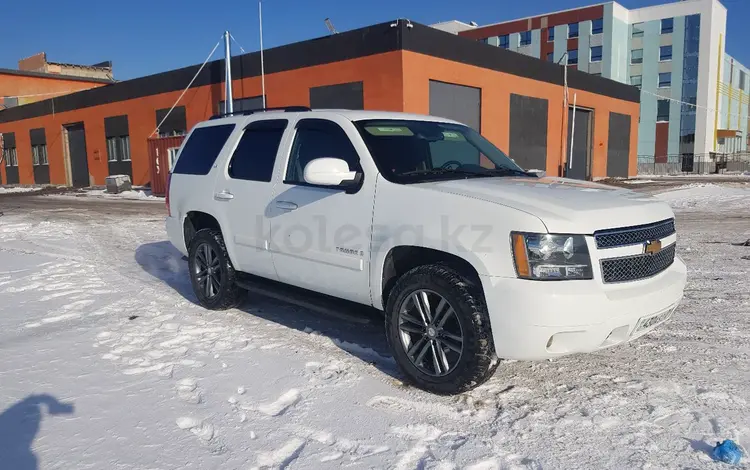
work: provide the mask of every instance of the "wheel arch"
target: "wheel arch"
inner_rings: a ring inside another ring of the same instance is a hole
[[[463,257],[447,251],[429,247],[410,245],[399,245],[390,248],[384,255],[378,264],[377,275],[373,277],[373,305],[377,308],[384,309],[390,294],[397,280],[404,274],[415,267],[439,263],[447,265],[469,279],[476,281],[481,289],[480,274],[485,272],[483,263],[471,252],[469,256]]]

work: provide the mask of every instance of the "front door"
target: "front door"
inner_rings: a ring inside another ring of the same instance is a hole
[[[236,268],[241,271],[278,281],[270,250],[270,223],[267,216],[269,202],[273,196],[273,173],[278,151],[283,140],[288,123],[287,119],[273,119],[252,122],[245,128],[237,146],[234,150],[226,169],[218,174],[214,195],[215,203],[221,205],[220,213],[226,216],[221,225],[228,228],[228,233],[235,251]]]
[[[86,187],[90,185],[86,146],[85,131],[83,123],[67,125],[70,164],[72,184],[73,187]]]
[[[591,140],[592,112],[586,109],[576,108],[574,113],[572,106],[568,114],[568,145],[567,152],[568,161],[566,167],[566,177],[575,179],[586,180],[590,178]],[[573,146],[572,153],[569,145]],[[571,134],[574,134],[572,139],[571,143]]]
[[[324,157],[340,158],[348,163],[350,170],[361,171],[359,155],[351,139],[360,139],[352,123],[333,115],[327,119],[302,119],[297,123],[283,181],[278,187],[268,211],[271,225],[271,239],[274,262],[279,278],[283,282],[363,304],[371,304],[369,285],[369,253],[375,180],[374,175],[364,175],[361,186],[348,192],[342,188],[313,186],[306,183],[303,176],[305,165],[314,159]]]

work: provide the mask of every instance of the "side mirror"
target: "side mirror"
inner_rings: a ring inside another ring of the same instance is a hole
[[[326,186],[340,186],[357,182],[359,178],[358,172],[350,170],[348,165],[343,159],[324,157],[326,158],[318,158],[311,161],[304,167],[304,179],[308,184]]]

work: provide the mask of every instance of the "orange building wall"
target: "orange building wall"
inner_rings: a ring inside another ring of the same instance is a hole
[[[63,125],[84,122],[89,173],[95,185],[103,185],[108,172],[104,126],[104,117],[128,114],[133,178],[134,185],[145,185],[150,179],[148,160],[147,139],[157,126],[155,110],[171,107],[182,91],[176,91],[152,96],[18,121],[0,124],[0,132],[15,132],[17,153],[19,164],[19,179],[21,184],[33,184],[33,174],[29,129],[45,127],[51,184],[67,184],[63,156],[62,133]],[[401,77],[401,53],[397,51],[347,61],[266,75],[267,107],[300,105],[309,106],[309,87],[357,81],[363,81],[365,108],[400,111],[402,106]],[[188,129],[216,113],[219,100],[224,100],[224,86],[220,83],[190,89],[178,105],[185,105]],[[234,98],[259,96],[262,90],[260,77],[233,80]]]
[[[566,162],[567,114],[564,110],[563,90],[561,86],[411,52],[404,51],[402,64],[404,80],[403,94],[405,98],[403,110],[407,112],[429,114],[429,79],[474,87],[481,89],[481,133],[507,154],[509,147],[510,93],[548,99],[547,160],[547,175],[559,175],[559,168]],[[639,104],[570,88],[570,101],[577,92],[577,107],[593,109],[592,164],[591,177],[606,177],[607,150],[609,130],[609,111],[631,115],[631,134],[629,162],[629,176],[637,174],[637,127],[639,111]]]
[[[74,80],[68,80],[60,78],[50,78],[31,76],[26,76],[7,74],[0,72],[0,97],[46,94],[60,92],[60,96],[69,92],[79,91],[106,85],[100,82],[90,82]],[[32,96],[22,97],[18,99],[18,104],[20,105],[48,99],[52,96],[59,96],[57,95],[45,95],[41,96]]]
[[[405,51],[396,51],[339,62],[266,75],[267,107],[309,105],[309,87],[359,81],[364,83],[364,108],[429,114],[429,79],[482,88],[481,133],[507,153],[509,145],[509,131],[510,93],[549,99],[547,173],[555,176],[564,162],[567,113],[563,112],[563,90],[560,86]],[[156,127],[155,109],[170,108],[181,92],[167,93],[8,123],[0,123],[0,132],[16,132],[20,184],[33,184],[29,129],[44,127],[46,131],[51,184],[67,184],[63,156],[62,125],[84,122],[89,172],[94,185],[103,185],[108,172],[104,126],[104,117],[128,114],[128,119],[134,184],[143,185],[150,181],[147,147],[147,139]],[[606,177],[607,142],[610,111],[632,115],[629,175],[637,174],[637,128],[639,104],[571,89],[571,94],[577,92],[577,106],[593,109],[593,140],[592,177]],[[219,101],[224,99],[224,86],[220,83],[190,89],[179,104],[185,106],[188,129],[216,112]],[[235,98],[261,95],[261,77],[252,77],[233,81]],[[4,177],[4,165],[0,165]]]

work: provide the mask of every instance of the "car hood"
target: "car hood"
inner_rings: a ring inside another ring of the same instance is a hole
[[[517,177],[494,177],[432,182],[419,184],[422,188],[491,202],[526,212],[540,218],[551,233],[574,233],[591,234],[600,229],[635,226],[659,221],[674,217],[671,207],[657,199],[626,189],[590,182],[552,177],[535,178]]]

